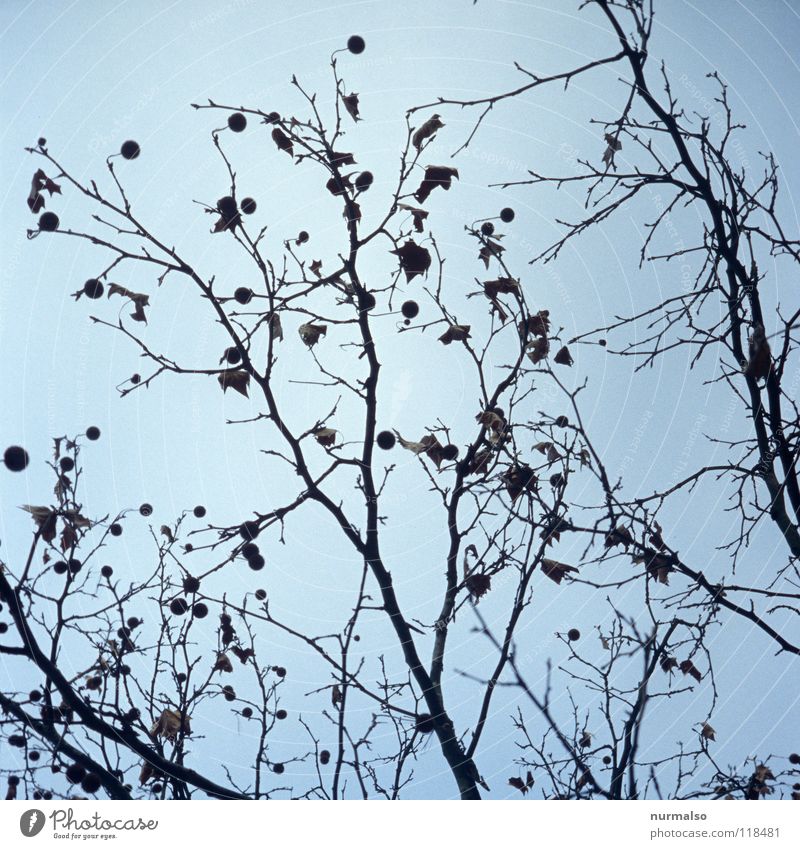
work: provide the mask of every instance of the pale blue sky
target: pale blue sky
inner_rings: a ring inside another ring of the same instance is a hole
[[[407,107],[442,96],[479,97],[519,83],[512,61],[543,74],[614,51],[615,44],[595,12],[579,13],[573,0],[322,3],[195,0],[191,2],[3,2],[0,6],[0,276],[0,367],[2,378],[0,444],[24,443],[34,460],[25,475],[0,475],[0,536],[6,556],[21,550],[31,523],[16,505],[46,501],[51,485],[43,465],[51,436],[99,425],[104,437],[87,450],[87,505],[98,514],[152,501],[157,525],[202,502],[217,522],[238,522],[251,511],[284,502],[293,491],[284,471],[256,453],[266,446],[263,428],[224,426],[224,420],[258,412],[238,395],[222,395],[215,380],[167,377],[121,401],[113,388],[142,366],[123,338],[88,322],[90,312],[115,321],[121,303],[70,298],[103,264],[104,254],[62,238],[25,239],[33,220],[24,204],[36,163],[22,149],[45,135],[52,153],[82,178],[105,180],[104,159],[128,137],[140,141],[142,156],[117,168],[142,219],[191,257],[202,271],[241,286],[249,273],[219,237],[208,236],[209,219],[192,200],[216,201],[228,182],[208,135],[223,120],[188,105],[205,98],[287,112],[303,108],[288,83],[292,74],[330,106],[329,55],[355,31],[366,37],[367,51],[359,57],[343,54],[339,66],[350,90],[359,91],[363,121],[347,133],[359,164],[375,172],[376,184],[364,200],[365,217],[379,214],[395,173]],[[590,118],[616,118],[621,104],[615,71],[601,70],[562,89],[544,89],[496,109],[470,148],[456,159],[461,180],[427,204],[451,281],[468,283],[480,273],[462,225],[512,205],[518,217],[506,230],[507,256],[523,276],[528,293],[571,336],[674,290],[681,271],[671,266],[636,268],[643,223],[655,214],[652,197],[569,247],[555,266],[528,268],[527,261],[559,233],[554,218],[579,216],[582,197],[572,190],[488,189],[490,183],[524,178],[528,166],[547,173],[568,171],[577,156],[598,160],[604,145]],[[708,110],[716,93],[704,74],[714,68],[729,82],[734,113],[748,125],[736,154],[756,168],[759,150],[773,150],[783,171],[785,227],[797,232],[798,216],[791,194],[800,179],[798,147],[800,19],[796,3],[661,0],[651,53],[666,60],[676,94],[687,109]],[[728,399],[700,385],[717,373],[710,359],[689,374],[683,356],[666,358],[642,375],[593,348],[575,351],[574,381],[591,380],[583,401],[587,425],[613,474],[623,474],[632,494],[644,494],[713,456],[700,434],[727,414]],[[477,409],[472,378],[452,350],[427,337],[397,336],[392,318],[384,326],[382,421],[413,439],[440,416],[465,440]],[[328,632],[339,625],[354,590],[355,561],[330,524],[315,508],[287,525],[288,546],[270,548],[263,582],[276,606],[301,626]],[[738,625],[715,636],[720,689],[742,696],[719,706],[719,760],[740,759],[743,739],[756,751],[785,748],[796,728],[796,686],[770,672],[771,647]],[[313,178],[282,159],[261,127],[225,136],[226,149],[259,205],[256,218],[271,225],[274,245],[306,228],[312,236],[306,257],[334,257],[342,238],[339,211]],[[430,621],[436,608],[446,528],[415,462],[393,457],[401,466],[385,501],[392,518],[384,543],[401,596],[415,617]],[[201,367],[215,367],[223,338],[193,295],[179,280],[157,292],[147,276],[123,273],[118,282],[152,293],[148,336],[162,350]],[[566,595],[553,584],[542,586],[519,637],[532,683],[540,682],[546,656],[564,660],[554,633],[576,624],[586,631],[607,620],[607,608],[588,592]],[[712,548],[736,520],[721,513],[725,494],[711,487],[675,505],[669,514],[682,555],[712,571],[726,566]],[[494,726],[478,756],[497,797],[505,797],[514,752],[508,692],[494,704]],[[300,696],[318,682],[319,671],[297,644],[279,640],[275,658],[293,671],[286,703],[309,710]],[[462,616],[452,663],[485,673],[493,652],[469,633],[473,622]],[[417,796],[447,798],[455,792],[433,745],[412,791]],[[470,130],[472,115],[450,110],[430,156],[444,163]],[[770,531],[743,563],[750,579],[784,561],[779,542]],[[695,710],[678,708],[654,735],[666,744],[688,735],[705,708],[702,695]],[[116,564],[132,570],[152,554],[143,531],[130,528],[115,554]],[[295,387],[285,394],[295,423],[314,421],[328,401]],[[796,282],[778,265],[768,270],[783,304],[797,303]],[[281,361],[286,377],[302,376],[309,362],[291,327],[293,351]],[[475,712],[468,686],[455,681],[451,703],[463,726]],[[52,204],[65,224],[86,214],[82,203],[67,192]],[[375,251],[366,269],[377,280],[395,267],[385,252]],[[393,637],[380,623],[364,644],[393,653]],[[299,744],[295,727],[287,723],[275,745],[289,753]],[[770,699],[770,729],[755,720],[761,705],[755,691]],[[234,577],[231,593],[254,587],[253,574]],[[554,401],[533,399],[532,409],[556,413]],[[500,611],[486,602],[483,613],[497,623]],[[557,552],[562,560],[579,557],[578,547]],[[692,215],[679,220],[691,239]],[[728,435],[739,433],[734,415]]]

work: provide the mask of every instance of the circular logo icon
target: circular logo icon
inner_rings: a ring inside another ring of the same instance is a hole
[[[29,809],[22,814],[20,818],[20,830],[23,835],[27,837],[33,837],[39,834],[44,827],[46,819],[45,815],[41,810],[35,809]]]

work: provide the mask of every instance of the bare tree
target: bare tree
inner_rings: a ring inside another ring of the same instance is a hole
[[[716,142],[708,119],[689,121],[663,74],[664,104],[651,93],[645,74],[653,12],[647,3],[592,0],[621,42],[618,53],[543,79],[533,74],[515,90],[475,101],[440,101],[410,110],[394,183],[378,216],[362,217],[360,201],[374,180],[344,148],[347,122],[361,119],[359,99],[341,76],[337,53],[331,59],[334,93],[329,105],[293,79],[304,110],[292,115],[214,102],[194,106],[228,122],[210,134],[228,187],[223,197],[200,199],[221,248],[248,261],[255,283],[238,287],[203,274],[198,264],[153,231],[138,213],[112,156],[104,183],[82,180],[40,140],[29,151],[37,160],[28,206],[40,219],[30,238],[54,235],[92,243],[107,259],[74,297],[80,302],[120,296],[125,305],[116,321],[93,314],[93,323],[124,336],[146,365],[119,387],[123,398],[175,375],[204,375],[259,404],[255,416],[230,422],[263,426],[267,456],[286,465],[295,488],[278,508],[256,510],[236,525],[190,526],[206,514],[201,506],[152,531],[155,564],[146,576],[123,586],[110,567],[95,564],[136,512],[86,517],[79,495],[81,438],[55,440],[55,502],[27,507],[37,525],[27,560],[1,564],[0,595],[13,637],[0,646],[26,686],[0,695],[2,729],[21,753],[22,767],[8,767],[9,795],[69,794],[57,771],[88,793],[187,798],[199,791],[220,798],[400,796],[412,781],[415,760],[432,734],[462,799],[478,799],[487,786],[480,767],[481,744],[498,718],[492,704],[501,686],[517,690],[518,766],[508,783],[526,795],[536,783],[545,797],[739,796],[757,798],[788,789],[800,756],[778,769],[771,754],[733,769],[716,764],[710,750],[717,693],[707,635],[720,621],[743,619],[787,659],[800,652],[784,613],[797,613],[797,409],[782,384],[800,315],[764,317],[756,249],[797,260],[797,242],[784,235],[776,213],[777,170],[772,159],[754,185],[728,162],[726,148],[736,128],[721,85],[726,127]],[[673,295],[645,312],[567,340],[550,309],[529,304],[523,274],[506,261],[502,230],[513,225],[514,210],[464,223],[480,278],[466,293],[447,278],[428,198],[458,188],[458,169],[435,164],[436,136],[450,106],[480,110],[466,147],[491,109],[523,92],[591,73],[608,64],[630,69],[619,118],[597,122],[606,142],[601,166],[582,161],[583,174],[549,177],[532,172],[529,184],[586,182],[588,215],[536,260],[555,261],[564,245],[654,185],[674,193],[649,228],[641,261],[697,255],[700,269],[690,292]],[[742,402],[754,436],[729,446],[731,462],[697,470],[671,488],[644,496],[605,463],[584,423],[580,402],[585,383],[568,380],[573,348],[642,322],[653,328],[647,338],[619,350],[642,366],[665,353],[700,358],[711,349],[729,357],[722,379]],[[285,522],[316,505],[353,551],[351,610],[335,634],[315,634],[275,614],[263,589],[237,597],[225,589],[224,575],[243,560],[257,573],[265,566],[265,546],[283,543]],[[253,125],[271,138],[276,159],[317,174],[318,186],[338,201],[342,242],[337,257],[313,259],[307,255],[308,232],[280,244],[247,222],[258,204],[245,194],[225,140]],[[728,547],[734,566],[762,518],[774,521],[788,548],[787,559],[764,586],[741,586],[686,561],[659,520],[665,503],[709,477],[731,484],[742,533]],[[418,433],[399,435],[379,405],[382,355],[376,329],[390,326],[410,345],[415,334],[434,334],[472,373],[475,419],[470,423],[420,419]],[[433,621],[412,619],[393,580],[382,531],[391,520],[381,509],[397,468],[383,452],[409,451],[436,499],[447,542]],[[610,602],[607,624],[597,629],[601,654],[578,652],[579,629],[560,635],[569,655],[557,685],[570,693],[570,709],[552,706],[550,676],[541,696],[520,671],[517,635],[541,583],[606,592]],[[271,754],[271,731],[288,713],[279,706],[287,670],[264,658],[257,638],[272,629],[299,642],[327,668],[327,675],[306,698],[327,704],[317,720],[300,716],[313,780],[301,788],[280,783],[287,764]],[[226,338],[218,363],[183,362],[147,334],[149,296],[112,281],[120,268],[141,268],[165,303],[176,278],[187,282]],[[258,730],[246,780],[207,764],[197,718],[214,698]],[[450,644],[476,624],[497,651],[487,675],[464,674],[473,689],[470,718],[456,717],[448,699]],[[702,715],[676,752],[651,750],[644,715],[662,701],[702,698]],[[704,207],[708,222],[693,245],[657,257],[650,253],[658,231],[685,202]],[[287,354],[304,357],[298,380],[315,395],[314,420],[302,420],[285,400],[285,374],[276,366]],[[378,659],[360,642],[359,627],[377,612],[394,635],[395,654]],[[79,195],[91,210],[86,225],[63,224],[48,207],[55,192]],[[613,596],[631,583],[642,587],[637,609],[621,613]],[[604,564],[625,559],[636,568],[624,580],[605,577]],[[217,616],[217,645],[207,645],[200,622]],[[221,682],[241,666],[248,676],[246,691]],[[555,559],[575,539],[583,547],[580,562]],[[724,322],[705,316],[715,297],[728,307]],[[68,652],[82,670],[67,678],[59,661]],[[479,612],[489,606],[503,630],[496,635]],[[622,148],[639,152],[643,164],[621,165]],[[135,161],[140,146],[129,140],[119,154]],[[353,35],[347,49],[358,56],[365,42]],[[537,396],[552,399],[552,410],[536,410]],[[7,466],[24,466],[18,450],[7,457]],[[376,263],[389,270],[376,286]]]
[[[641,492],[635,480],[618,478],[613,472],[599,476],[606,501],[598,506],[609,529],[597,560],[606,560],[621,547],[634,561],[645,564],[650,581],[666,585],[674,574],[683,586],[667,597],[666,609],[701,608],[708,619],[694,618],[693,627],[706,627],[721,615],[748,618],[782,654],[797,655],[798,571],[800,500],[797,465],[800,447],[796,398],[797,330],[800,311],[792,292],[783,293],[761,268],[795,269],[800,241],[782,224],[778,168],[772,153],[761,153],[762,168],[754,170],[741,157],[743,125],[733,117],[726,85],[717,71],[708,73],[715,114],[687,112],[662,61],[653,84],[648,71],[654,16],[652,0],[586,0],[581,9],[598,12],[620,44],[617,53],[547,77],[516,65],[527,81],[516,88],[477,100],[442,99],[410,111],[457,107],[479,111],[473,127],[456,154],[470,145],[487,114],[507,101],[553,83],[569,86],[570,81],[611,65],[619,74],[619,114],[590,122],[602,133],[604,150],[597,163],[579,158],[567,174],[546,175],[533,168],[528,179],[502,184],[560,188],[570,183],[585,187],[585,215],[577,221],[560,221],[564,235],[532,259],[532,265],[555,262],[564,246],[625,210],[642,217],[643,197],[656,214],[643,222],[647,234],[640,248],[640,268],[651,262],[671,263],[693,271],[689,284],[660,296],[644,310],[579,334],[570,344],[599,345],[613,354],[631,359],[638,373],[663,356],[681,357],[697,372],[710,360],[705,385],[723,384],[740,411],[748,435],[732,440],[725,436],[722,416],[710,424],[709,443],[727,449],[726,461],[697,468],[656,492]],[[692,564],[679,555],[679,528],[669,535],[658,522],[668,503],[686,499],[700,485],[712,482],[721,488],[738,520],[738,533],[717,546],[724,555],[710,570]],[[735,577],[737,564],[750,549],[754,532],[765,522],[772,523],[786,547],[785,561],[765,570],[762,585],[740,584]],[[752,799],[755,777],[732,781]],[[689,208],[697,216],[688,228],[680,214]],[[652,647],[660,634],[657,628],[648,638]],[[591,582],[599,588],[615,584]]]

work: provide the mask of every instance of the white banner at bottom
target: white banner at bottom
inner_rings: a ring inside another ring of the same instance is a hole
[[[5,802],[0,805],[0,847],[11,847],[94,842],[114,845],[189,849],[190,845],[230,847],[246,841],[284,849],[300,846],[318,849],[383,849],[387,847],[496,847],[501,840],[511,847],[582,847],[618,849],[677,846],[741,847],[758,846],[767,849],[800,845],[800,807],[788,801],[761,802],[720,801],[715,803],[522,801],[510,802],[405,801],[401,802],[306,802],[274,801],[254,803],[207,801],[175,802],[96,802],[79,800],[59,802]]]

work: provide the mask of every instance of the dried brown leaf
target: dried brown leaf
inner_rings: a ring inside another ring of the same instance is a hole
[[[269,323],[272,335],[275,339],[284,340],[283,331],[280,314],[274,311],[269,318]]]
[[[427,210],[405,204],[398,204],[398,208],[409,212],[412,216],[415,229],[418,232],[423,232],[424,228],[424,220],[428,217],[429,213]]]
[[[465,584],[469,592],[476,601],[486,594],[491,588],[491,575],[479,573],[470,574],[466,579]]]
[[[521,321],[518,326],[521,337],[525,338],[529,335],[538,336],[547,336],[550,328],[549,315],[549,310],[542,310],[537,313],[529,315],[526,321]]]
[[[679,663],[679,670],[685,675],[689,675],[699,682],[702,680],[702,675],[689,658]]]
[[[485,244],[483,244],[479,252],[478,258],[484,262],[486,268],[489,268],[491,257],[500,257],[505,248],[499,242],[489,239],[487,239]]]
[[[570,353],[568,348],[564,345],[556,354],[554,358],[556,363],[568,366],[573,366],[573,360]]]
[[[141,293],[134,292],[118,284],[109,283],[107,297],[111,298],[111,295],[118,294],[131,300],[134,305],[134,311],[130,316],[136,321],[147,323],[146,316],[144,312],[144,307],[149,306],[149,295]]]
[[[334,429],[326,427],[314,431],[313,434],[319,444],[325,447],[330,447],[334,445],[338,431]]]
[[[233,369],[224,371],[218,375],[218,381],[224,392],[226,392],[227,388],[231,388],[245,397],[249,397],[248,390],[250,379],[250,374],[242,370]]]
[[[151,736],[159,736],[169,741],[174,743],[178,734],[182,733],[187,736],[191,735],[190,716],[183,717],[180,711],[176,711],[164,709],[161,714],[151,727],[150,732]]]
[[[428,250],[409,239],[399,248],[389,252],[399,257],[401,268],[405,274],[408,283],[416,276],[426,274],[431,264],[431,256]]]
[[[438,186],[445,190],[449,190],[451,186],[453,178],[459,179],[458,170],[447,166],[428,165],[425,170],[425,174],[422,182],[414,195],[417,202],[422,203],[429,197],[434,188]]]
[[[347,111],[353,119],[356,123],[360,120],[359,107],[359,97],[358,93],[349,93],[351,94],[341,96],[343,103]]]
[[[470,338],[470,325],[450,325],[447,331],[439,337],[439,341],[446,345],[448,345],[455,341],[463,341]]]
[[[327,334],[327,325],[309,322],[302,325],[298,328],[298,332],[302,340],[308,347],[312,347],[319,342],[320,338]]]
[[[56,534],[56,522],[58,513],[50,508],[45,506],[24,505],[20,508],[30,513],[38,528],[41,538],[46,542],[52,542]]]
[[[541,570],[545,575],[556,583],[560,585],[564,577],[571,573],[577,573],[578,569],[576,567],[547,558],[543,558],[541,562]]]
[[[217,656],[214,666],[214,671],[229,673],[233,673],[233,666],[227,654],[221,651]]]
[[[756,380],[761,379],[766,379],[772,367],[772,360],[770,346],[765,334],[764,327],[760,324],[755,324],[749,340],[749,359],[744,371],[747,376]]]
[[[272,131],[272,138],[274,142],[280,150],[284,151],[293,157],[293,143],[291,138],[279,127],[275,127]]]
[[[446,125],[440,120],[440,115],[434,114],[415,131],[412,137],[412,143],[418,152],[421,149],[423,142],[434,135],[440,129]]]
[[[542,336],[527,344],[527,355],[534,364],[537,364],[547,357],[549,350],[549,341],[546,336]]]

